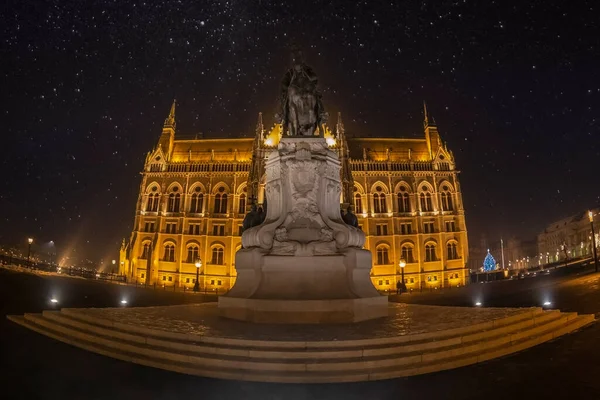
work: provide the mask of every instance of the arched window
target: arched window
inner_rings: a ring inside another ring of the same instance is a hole
[[[181,195],[178,191],[178,187],[174,187],[172,193],[169,194],[167,212],[179,212],[180,210],[180,205]]]
[[[160,196],[158,192],[157,193],[158,189],[155,185],[150,189],[151,191],[148,195],[146,210],[148,212],[154,212],[158,211]]]
[[[404,259],[406,263],[412,263],[414,262],[413,251],[413,247],[409,245],[404,245],[403,247],[402,245],[401,255],[402,259]]]
[[[194,245],[192,245],[187,248],[187,257],[186,262],[189,263],[195,263],[195,262],[199,257],[199,250],[198,246]]]
[[[435,245],[433,244],[427,244],[425,247],[425,261],[427,262],[436,261]]]
[[[431,194],[427,188],[423,188],[423,190],[420,194],[420,201],[421,211],[428,212],[433,211]]]
[[[385,193],[383,193],[383,189],[381,186],[377,186],[376,191],[373,195],[374,213],[387,213],[386,198]]]
[[[453,205],[452,194],[450,191],[448,186],[444,185],[442,188],[441,198],[442,204],[442,209],[445,211],[453,211]]]
[[[189,212],[192,213],[202,213],[203,205],[203,193],[201,193],[201,189],[200,187],[196,187],[193,194],[191,195],[191,199]]]
[[[389,264],[389,252],[387,247],[385,246],[379,246],[376,251],[377,257],[377,265],[384,265]]]
[[[164,261],[174,262],[175,260],[175,246],[172,244],[168,244],[164,246],[166,247],[165,248],[163,260]]]
[[[458,259],[457,243],[453,242],[451,242],[447,244],[447,259],[451,260]]]
[[[142,252],[139,258],[142,259],[148,259],[150,256],[150,248],[151,244],[149,243],[144,243],[143,245]]]
[[[362,198],[360,194],[359,193],[355,193],[354,198],[354,205],[355,213],[361,213],[363,212],[362,203]]]
[[[214,201],[214,213],[223,213],[221,214],[227,213],[227,195],[225,192],[225,188],[221,186],[218,190],[218,192],[215,196]]]
[[[246,212],[246,196],[243,192],[239,197],[239,202],[238,213],[243,214]]]
[[[212,248],[212,256],[211,263],[214,264],[219,265],[223,265],[224,263],[224,250],[221,246],[216,246]]]
[[[405,187],[401,187],[399,192],[397,196],[398,210],[398,212],[404,213],[409,212],[411,211],[410,206],[409,194],[406,192],[406,188]]]

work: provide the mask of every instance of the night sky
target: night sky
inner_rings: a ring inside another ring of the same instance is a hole
[[[332,117],[341,110],[349,136],[413,136],[422,133],[422,103],[425,99],[443,138],[455,155],[459,166],[471,244],[477,244],[484,233],[489,239],[532,236],[551,221],[599,205],[600,115],[600,7],[593,2],[511,1],[320,1],[182,0],[178,1],[66,0],[43,1],[5,0],[0,15],[1,48],[2,160],[3,185],[0,194],[0,244],[26,247],[26,238],[31,235],[39,245],[54,239],[60,253],[72,248],[76,257],[117,259],[120,240],[130,235],[144,157],[155,145],[173,98],[178,98],[177,125],[179,135],[203,134],[216,137],[252,135],[259,110],[264,112],[266,124],[272,125],[279,82],[289,62],[289,45],[295,41],[304,51],[306,59],[319,76],[325,107]]]

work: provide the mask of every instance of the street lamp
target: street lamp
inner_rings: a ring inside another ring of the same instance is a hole
[[[196,277],[195,284],[193,290],[195,292],[199,292],[200,288],[199,281],[199,272],[202,265],[202,261],[201,261],[200,257],[198,257],[195,262],[196,270]]]
[[[114,258],[112,261],[112,272],[114,275],[115,271],[115,267],[116,261]]]
[[[30,262],[31,246],[33,242],[33,238],[28,238],[28,254],[27,259],[29,267],[31,267]]]
[[[596,245],[595,238],[595,234],[593,220],[593,213],[592,211],[588,211],[588,215],[591,227],[592,235],[592,244],[593,252],[595,267],[595,272],[598,272],[598,263]]]
[[[403,291],[404,290],[405,284],[404,275],[404,271],[406,264],[405,258],[404,260],[402,257],[399,261],[399,265],[401,272],[401,283],[400,287]]]

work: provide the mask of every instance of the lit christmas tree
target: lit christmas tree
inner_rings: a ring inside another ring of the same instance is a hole
[[[492,255],[490,253],[488,248],[488,252],[483,262],[483,270],[487,272],[495,270],[497,265],[496,261]]]

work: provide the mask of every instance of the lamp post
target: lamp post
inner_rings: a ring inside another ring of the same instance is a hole
[[[588,211],[588,215],[591,227],[592,235],[592,244],[593,252],[595,267],[595,272],[598,272],[598,263],[596,245],[595,238],[595,234],[593,220],[593,213],[592,211]]]
[[[406,264],[406,262],[402,257],[399,261],[399,265],[401,272],[401,283],[400,287],[404,292],[405,284],[404,275],[404,271]]]
[[[31,246],[33,242],[33,238],[28,238],[28,254],[27,256],[28,266],[31,267],[30,263],[31,247]]]
[[[114,274],[115,273],[115,269],[116,261],[114,258],[112,261],[112,268],[111,272]]]
[[[199,272],[202,265],[202,261],[201,261],[200,257],[198,257],[195,262],[196,270],[196,277],[195,284],[193,290],[195,292],[199,292],[200,288],[199,281]]]

